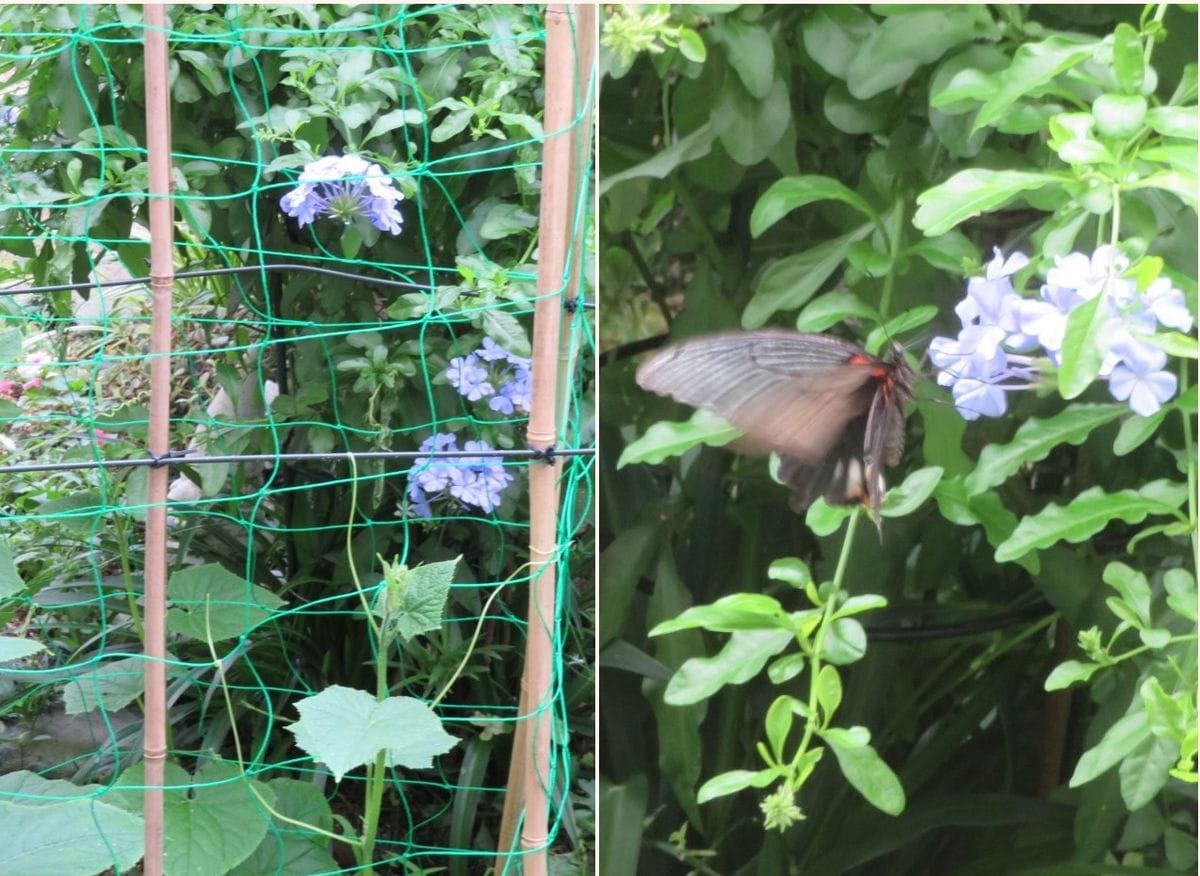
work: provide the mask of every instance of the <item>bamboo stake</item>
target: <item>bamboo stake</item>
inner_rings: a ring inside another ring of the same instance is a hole
[[[549,710],[557,588],[558,482],[562,461],[530,464],[530,582],[525,665],[495,872],[504,873],[513,849],[518,817],[524,812],[520,841],[525,876],[544,876],[547,872],[547,827],[553,716]],[[533,331],[531,416],[526,438],[531,449],[551,449],[557,436],[558,373],[557,364],[562,318],[562,292],[566,270],[566,255],[571,227],[571,168],[574,155],[575,58],[568,7],[555,3],[546,10],[545,106],[543,124],[545,131],[539,228],[539,266]]]
[[[149,419],[149,452],[155,458],[169,452],[171,317],[173,285],[173,204],[171,199],[170,114],[165,6],[149,5],[144,8],[145,96],[149,174],[149,223],[150,227],[152,310]],[[167,495],[169,469],[165,464],[151,467],[148,479],[144,575],[145,597],[144,753],[145,769],[144,814],[145,850],[143,873],[147,876],[162,876],[164,864],[163,785],[167,753],[165,652]]]

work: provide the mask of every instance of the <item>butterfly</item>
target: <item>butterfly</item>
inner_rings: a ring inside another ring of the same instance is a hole
[[[636,381],[644,389],[717,414],[746,433],[745,449],[773,451],[780,455],[779,478],[794,490],[789,504],[799,512],[821,496],[831,505],[867,504],[878,522],[878,510],[886,487],[883,468],[898,464],[904,448],[904,404],[911,399],[914,373],[897,345],[881,359],[840,338],[776,329],[702,335],[667,347],[644,361],[637,370]]]

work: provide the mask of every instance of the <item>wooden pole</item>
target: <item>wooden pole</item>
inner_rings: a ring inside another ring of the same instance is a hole
[[[149,421],[149,451],[152,457],[161,457],[169,451],[171,316],[173,285],[173,205],[171,196],[170,123],[166,21],[164,5],[144,6],[145,99],[149,174],[149,209],[152,303]],[[148,876],[162,876],[164,863],[163,788],[166,757],[166,678],[165,673],[166,551],[168,467],[162,464],[151,468],[148,479],[144,579],[145,596],[144,751],[145,772],[144,811],[145,853],[142,872]]]
[[[545,876],[548,869],[548,810],[552,741],[551,684],[554,658],[553,635],[556,624],[558,492],[561,460],[532,463],[530,469],[530,583],[525,663],[495,873],[506,872],[515,845],[516,824],[523,814],[520,842],[522,872],[528,876]],[[573,164],[576,157],[577,131],[574,126],[578,52],[574,45],[569,7],[555,3],[546,9],[545,106],[543,124],[545,130],[539,227],[539,266],[533,332],[532,369],[532,403],[527,439],[531,449],[552,449],[558,433],[558,366],[564,285],[568,282],[566,256],[572,232]]]

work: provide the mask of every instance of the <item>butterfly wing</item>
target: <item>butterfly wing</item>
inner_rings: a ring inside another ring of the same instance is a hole
[[[872,378],[879,363],[854,345],[836,338],[778,330],[715,334],[692,339],[669,347],[644,361],[637,371],[637,383],[646,389],[716,413],[745,432],[753,445],[815,465],[842,436],[851,420],[868,412],[874,391]]]

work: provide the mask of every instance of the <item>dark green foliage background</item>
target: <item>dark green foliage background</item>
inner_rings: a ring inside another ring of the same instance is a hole
[[[767,565],[779,556],[802,556],[820,581],[832,575],[842,536],[815,537],[758,460],[703,447],[664,465],[616,465],[622,449],[656,420],[684,420],[689,411],[638,389],[632,379],[639,353],[661,342],[720,329],[794,324],[795,314],[819,292],[851,292],[888,317],[928,304],[939,314],[918,336],[900,336],[918,358],[931,334],[956,334],[955,304],[994,246],[1031,253],[1091,251],[1097,243],[1096,216],[1074,207],[1088,187],[1037,190],[932,239],[912,224],[918,195],[966,168],[1062,170],[1041,133],[1050,114],[1089,104],[1088,85],[1045,89],[1016,101],[999,125],[969,133],[974,112],[950,115],[929,107],[931,88],[953,63],[1008,65],[1018,45],[1068,34],[1103,36],[1125,21],[1137,28],[1142,6],[738,6],[672,6],[669,22],[696,30],[708,50],[702,64],[687,45],[624,60],[602,36],[601,247],[602,600],[600,613],[602,873],[823,874],[1099,873],[1122,858],[1132,872],[1187,872],[1195,863],[1194,787],[1173,781],[1149,808],[1130,817],[1112,772],[1073,791],[1064,786],[1081,752],[1094,744],[1129,704],[1138,671],[1127,665],[1090,689],[1075,689],[1062,759],[1057,761],[1045,676],[1070,650],[1054,653],[1054,611],[1067,647],[1078,628],[1114,626],[1100,572],[1114,559],[1148,572],[1190,562],[1186,539],[1153,537],[1124,552],[1137,528],[1117,521],[1081,544],[1062,543],[1010,563],[996,563],[994,549],[1021,517],[1099,484],[1110,491],[1181,477],[1176,461],[1183,440],[1179,414],[1167,418],[1155,440],[1118,459],[1112,451],[1120,410],[1076,447],[1065,442],[978,498],[976,525],[953,524],[932,501],[907,518],[884,520],[882,542],[868,525],[859,527],[845,589],[886,595],[891,606],[865,621],[872,632],[866,659],[850,668],[840,724],[863,724],[905,786],[909,809],[897,819],[880,814],[856,796],[827,757],[799,799],[808,819],[784,834],[763,832],[753,791],[697,806],[695,789],[718,772],[761,767],[754,750],[767,706],[782,689],[760,678],[687,708],[663,704],[665,681],[687,658],[713,654],[724,639],[695,631],[648,639],[654,624],[731,592],[765,590],[797,609],[797,594],[766,580]],[[1009,417],[964,424],[944,392],[925,379],[908,422],[908,454],[891,481],[920,466],[941,465],[947,478],[969,473],[985,446],[1009,441],[1020,424],[1064,409],[1057,393],[1013,395]],[[1162,257],[1195,309],[1196,212],[1167,193],[1141,193],[1125,199],[1121,238],[1140,238],[1144,252]],[[821,174],[843,182],[878,210],[895,244],[890,253],[870,231],[845,241],[863,218],[839,199],[796,208],[758,237],[749,230],[753,207],[773,181],[794,174]],[[1160,101],[1196,77],[1195,11],[1173,6],[1153,55]],[[862,342],[875,324],[848,318],[828,330]],[[1096,385],[1078,401],[1112,406],[1104,385]],[[950,636],[903,635],[910,628],[948,627]],[[970,621],[997,618],[996,629],[972,632]],[[1057,791],[1040,799],[1037,788],[1047,780]]]

